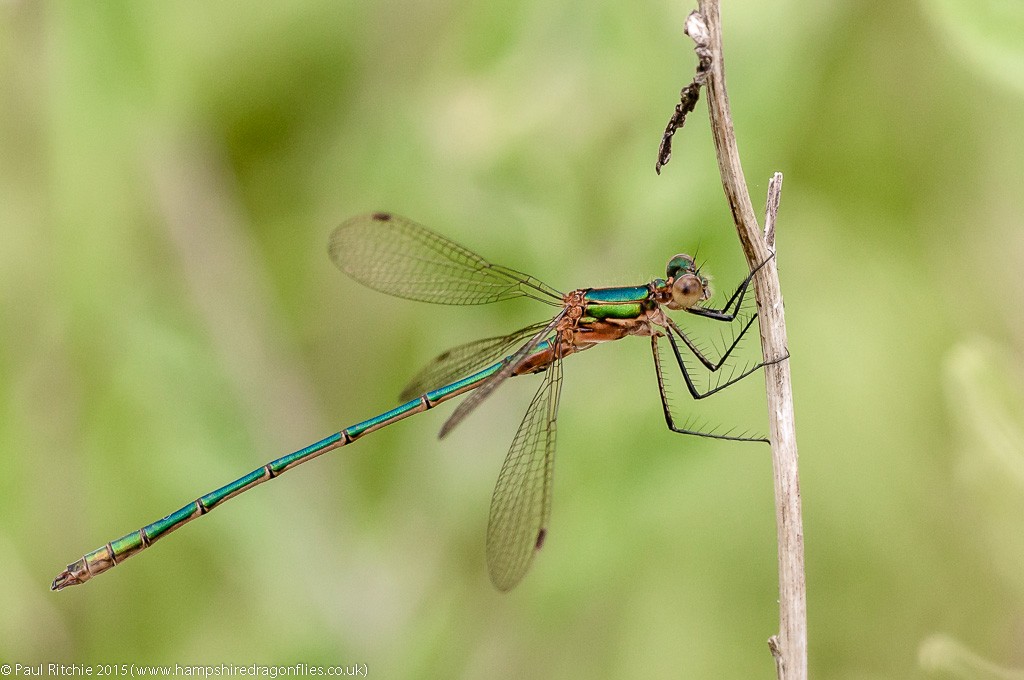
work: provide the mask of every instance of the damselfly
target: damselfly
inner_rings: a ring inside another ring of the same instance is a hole
[[[684,348],[712,373],[718,371],[756,319],[756,313],[744,321],[739,312],[750,283],[759,266],[745,278],[720,310],[703,305],[710,297],[710,284],[690,255],[678,254],[669,261],[665,277],[638,286],[577,289],[564,294],[534,278],[488,261],[427,228],[393,214],[377,213],[351,218],[333,231],[328,252],[341,271],[370,288],[398,297],[451,305],[485,304],[524,296],[559,308],[554,317],[511,333],[458,346],[437,356],[410,383],[401,395],[403,404],[275,460],[230,483],[195,500],[175,512],[88,553],[56,577],[51,588],[57,590],[82,583],[151,546],[155,541],[235,496],[331,450],[351,443],[367,434],[471,391],[444,424],[439,435],[445,435],[510,376],[544,372],[543,379],[525,414],[503,464],[491,503],[485,548],[490,578],[499,591],[509,591],[521,580],[548,533],[557,416],[564,358],[602,343],[635,335],[650,338],[665,420],[673,432],[740,441],[766,441],[755,437],[708,433],[676,425],[668,403],[658,341],[666,337],[692,398],[702,399],[753,373],[765,364],[759,363],[703,392],[695,386],[683,357]],[[664,311],[679,310],[726,323],[740,317],[742,327],[717,360],[710,359]]]

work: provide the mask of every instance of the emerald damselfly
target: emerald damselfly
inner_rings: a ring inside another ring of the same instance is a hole
[[[349,444],[370,433],[471,391],[445,422],[440,433],[442,438],[509,377],[543,372],[543,378],[512,441],[492,497],[485,549],[491,582],[503,592],[518,585],[547,536],[550,516],[557,416],[562,378],[562,361],[568,356],[630,335],[650,338],[665,421],[673,432],[736,441],[767,441],[758,437],[709,432],[677,425],[669,406],[658,342],[666,337],[691,397],[700,400],[746,377],[766,364],[758,363],[704,391],[697,389],[683,356],[687,351],[712,373],[719,371],[756,319],[756,313],[743,320],[739,312],[751,282],[761,263],[744,279],[721,309],[704,305],[711,297],[709,282],[690,255],[678,254],[667,263],[666,276],[637,286],[576,289],[564,294],[531,276],[493,263],[419,224],[390,213],[375,213],[351,218],[334,230],[328,247],[331,258],[344,273],[371,288],[401,298],[452,305],[478,305],[526,296],[559,309],[552,318],[508,334],[460,345],[437,356],[409,384],[401,395],[403,404],[268,463],[164,517],[92,551],[66,568],[52,583],[53,591],[81,584],[151,546],[156,541],[235,496],[327,452]],[[742,321],[740,330],[718,359],[712,361],[664,310],[678,310],[723,322]]]

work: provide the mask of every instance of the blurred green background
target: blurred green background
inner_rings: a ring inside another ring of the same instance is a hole
[[[325,256],[331,228],[349,215],[387,208],[429,225],[490,258],[560,287],[640,283],[662,273],[667,257],[699,246],[722,289],[743,277],[744,266],[721,189],[703,102],[677,140],[674,160],[659,178],[652,172],[660,132],[696,62],[680,27],[690,7],[676,3],[517,1],[41,2],[11,0],[0,5],[0,522],[0,662],[366,664],[372,678],[775,677],[765,639],[777,629],[777,581],[771,469],[768,447],[693,440],[665,431],[646,343],[631,339],[566,362],[551,535],[525,582],[505,596],[487,581],[483,550],[489,493],[536,378],[514,381],[443,443],[435,438],[444,413],[418,416],[262,486],[94,582],[55,595],[48,584],[66,563],[285,452],[391,407],[408,377],[442,348],[539,320],[549,309],[520,301],[466,310],[389,299],[346,280]],[[730,94],[748,182],[760,206],[772,171],[786,173],[777,242],[791,344],[805,518],[811,672],[814,678],[982,677],[981,666],[1024,670],[1024,118],[1024,10],[1019,2],[726,2],[723,13]],[[765,429],[761,380],[707,405],[711,422]]]

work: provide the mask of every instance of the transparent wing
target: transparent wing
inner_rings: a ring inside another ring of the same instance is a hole
[[[562,379],[561,360],[558,356],[546,370],[544,380],[534,397],[514,438],[501,470],[492,498],[487,533],[486,554],[491,581],[498,590],[505,592],[515,587],[528,570],[534,555],[542,546],[546,535],[550,515],[557,414]]]
[[[510,352],[547,326],[546,321],[526,327],[507,335],[482,339],[454,347],[442,353],[429,362],[405,387],[400,396],[400,400],[404,402],[417,396],[449,384],[459,379],[473,374],[509,355]]]
[[[439,432],[439,438],[443,438],[512,375],[515,369],[526,356],[540,345],[543,340],[551,333],[566,314],[567,310],[563,309],[526,343],[505,361],[501,369],[486,380],[459,404],[442,426]]]
[[[408,219],[388,213],[375,213],[350,218],[334,230],[329,241],[329,255],[339,269],[364,285],[393,296],[441,304],[464,305],[484,304],[524,296],[559,305],[563,304],[561,293],[534,278],[516,271],[491,263],[448,239]]]

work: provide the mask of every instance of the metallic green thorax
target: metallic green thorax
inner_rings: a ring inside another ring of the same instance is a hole
[[[587,290],[584,295],[586,307],[583,321],[590,319],[605,319],[609,318],[626,319],[631,319],[639,317],[646,311],[656,306],[650,286],[631,286],[629,287],[597,288]]]

